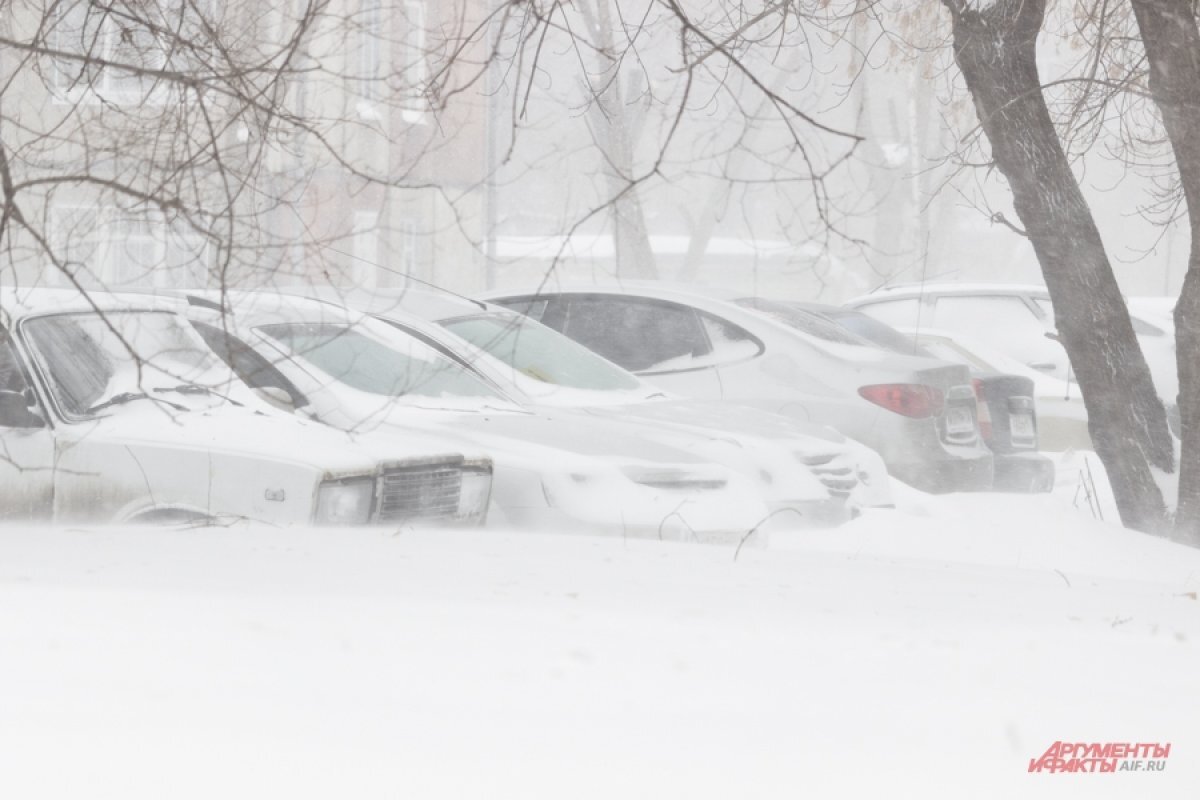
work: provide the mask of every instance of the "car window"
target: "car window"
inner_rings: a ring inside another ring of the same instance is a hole
[[[218,357],[228,365],[247,385],[257,389],[276,388],[288,394],[293,407],[298,408],[308,405],[308,400],[298,388],[279,370],[264,357],[242,341],[228,332],[215,326],[193,321],[192,325]]]
[[[1047,298],[1038,297],[1034,297],[1033,300],[1035,304],[1052,327],[1054,326],[1055,315],[1051,301]]]
[[[1014,330],[1029,330],[1040,331],[1046,326],[1035,315],[1032,309],[1019,297],[1004,295],[981,296],[942,296],[937,299],[934,318],[930,325],[990,340],[998,336],[1004,336]]]
[[[1136,335],[1140,336],[1161,337],[1166,335],[1162,329],[1135,316],[1131,316],[1131,321]]]
[[[390,396],[503,398],[483,381],[458,363],[412,337],[398,333],[386,344],[347,325],[334,323],[296,323],[267,325],[257,328],[260,332],[283,345],[290,354],[309,363],[335,379],[358,390],[378,395]]]
[[[884,300],[858,306],[859,310],[878,320],[894,327],[905,328],[917,327],[922,321],[920,317],[921,311],[918,298],[905,298],[892,300]]]
[[[732,301],[737,305],[758,311],[787,326],[823,340],[837,343],[863,345],[863,341],[845,328],[818,314],[793,306],[760,298],[743,298]]]
[[[856,311],[837,311],[830,314],[831,319],[856,335],[884,349],[901,354],[921,356],[929,356],[927,352],[909,336],[872,317]]]
[[[617,364],[633,372],[650,371],[656,368],[675,368],[683,366],[680,362],[708,355],[711,350],[705,330],[695,312],[686,306],[642,298],[615,296],[585,297],[571,298],[562,330],[566,335]]]
[[[711,352],[700,360],[707,364],[723,364],[746,360],[762,353],[764,348],[758,339],[742,328],[724,319],[702,312],[697,312],[710,342]]]
[[[588,390],[619,391],[635,389],[641,385],[639,380],[575,341],[528,318],[515,314],[491,313],[441,321],[444,327],[527,376],[546,383]]]
[[[1131,315],[1131,322],[1136,336],[1162,337],[1166,335],[1163,329],[1135,315]],[[1048,298],[1034,298],[1034,302],[1045,315],[1049,325],[1053,328],[1055,327],[1055,317],[1052,305]]]
[[[17,355],[10,339],[6,333],[0,331],[0,391],[22,393],[28,390],[29,386]]]
[[[520,296],[522,297],[506,298],[488,301],[497,305],[501,305],[518,313],[536,320],[541,320],[545,313],[548,303],[548,298],[537,296]]]
[[[173,393],[174,389],[184,385],[227,388],[233,376],[208,348],[195,339],[190,327],[177,314],[155,311],[109,311],[102,314],[91,312],[58,314],[28,319],[22,326],[48,379],[48,388],[63,412],[71,416],[89,416],[100,405],[124,393],[161,397],[160,392],[173,391],[166,399],[176,405],[211,405],[219,395]]]

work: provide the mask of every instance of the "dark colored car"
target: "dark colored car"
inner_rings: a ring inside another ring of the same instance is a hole
[[[1054,462],[1038,452],[1037,421],[1033,380],[1027,377],[993,372],[972,361],[962,351],[944,346],[937,340],[923,339],[919,341],[859,311],[829,305],[787,302],[786,306],[797,311],[821,316],[886,350],[907,355],[924,356],[968,365],[972,372],[972,382],[976,395],[981,436],[994,454],[994,488],[1001,491],[1046,492],[1054,488]]]

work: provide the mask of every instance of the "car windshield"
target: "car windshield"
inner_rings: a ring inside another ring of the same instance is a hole
[[[53,397],[66,416],[82,417],[133,398],[151,397],[175,407],[193,408],[221,402],[233,379],[226,367],[195,336],[188,325],[175,313],[151,311],[113,311],[59,314],[29,319],[23,327],[46,374]]]
[[[929,356],[913,339],[888,325],[860,312],[846,312],[836,311],[829,314],[831,319],[854,334],[863,338],[882,348],[898,353],[910,355]]]
[[[290,354],[311,364],[338,381],[358,390],[376,395],[395,397],[410,396],[435,398],[464,397],[504,400],[498,393],[458,363],[418,340],[398,332],[385,343],[361,332],[346,324],[330,323],[294,323],[261,326],[258,330],[283,345]]]
[[[521,315],[505,313],[493,313],[441,321],[445,328],[502,361],[528,377],[550,384],[581,389],[604,391],[622,391],[636,389],[641,385],[638,379],[565,336]]]
[[[820,315],[782,303],[758,298],[741,298],[733,301],[736,305],[757,311],[787,326],[823,340],[836,343],[862,346],[870,344],[839,325]]]

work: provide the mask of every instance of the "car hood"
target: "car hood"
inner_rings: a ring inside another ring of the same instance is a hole
[[[452,446],[415,434],[407,440],[398,438],[356,437],[319,423],[282,413],[224,405],[200,411],[172,412],[147,404],[137,405],[129,404],[102,418],[78,425],[87,429],[80,438],[133,447],[200,449],[216,454],[310,467],[332,475],[373,471],[379,461],[399,460],[457,452]]]
[[[640,402],[614,407],[595,407],[586,409],[587,413],[599,416],[612,416],[645,424],[664,425],[702,430],[708,432],[725,432],[729,434],[771,438],[811,438],[827,443],[841,444],[846,438],[834,428],[765,412],[760,409],[717,401],[694,400],[670,398],[665,400]]]
[[[374,420],[363,421],[353,429],[365,434],[371,430],[392,435],[409,435],[414,432],[446,439],[460,446],[483,451],[494,457],[519,455],[527,459],[544,460],[547,467],[572,456],[622,463],[644,462],[660,464],[697,465],[706,462],[683,451],[649,440],[617,422],[578,412],[557,412],[553,414],[485,410],[467,413],[453,410],[419,409],[396,405]]]

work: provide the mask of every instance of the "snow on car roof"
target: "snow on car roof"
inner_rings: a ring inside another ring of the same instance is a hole
[[[925,294],[1024,294],[1049,295],[1045,285],[1010,283],[968,282],[944,282],[930,283],[910,283],[881,287],[869,293],[846,301],[845,305],[851,306],[860,303],[865,303],[886,297],[909,296],[917,296]]]
[[[567,294],[600,293],[649,296],[663,299],[678,298],[703,298],[711,300],[731,300],[753,294],[724,288],[682,284],[666,281],[644,280],[624,280],[619,282],[599,282],[593,283],[571,282],[562,283],[550,281],[540,286],[528,286],[519,288],[489,291],[478,295],[481,299],[487,299],[544,294]]]
[[[409,317],[414,316],[427,321],[434,321],[488,311],[509,313],[507,309],[468,298],[439,288],[410,287],[367,290],[359,289],[343,290],[330,287],[323,287],[306,291],[307,295],[379,316],[395,315]]]
[[[245,325],[260,325],[275,321],[294,320],[298,315],[323,321],[355,323],[365,315],[335,303],[312,298],[267,291],[236,290],[223,292],[219,290],[187,291],[187,297],[203,301],[206,307],[210,302],[213,314],[220,314],[222,308],[226,308]]]
[[[93,291],[82,292],[74,288],[0,287],[0,306],[8,317],[19,317],[50,312],[66,312],[144,308],[177,311],[183,307],[179,299],[150,293]]]

